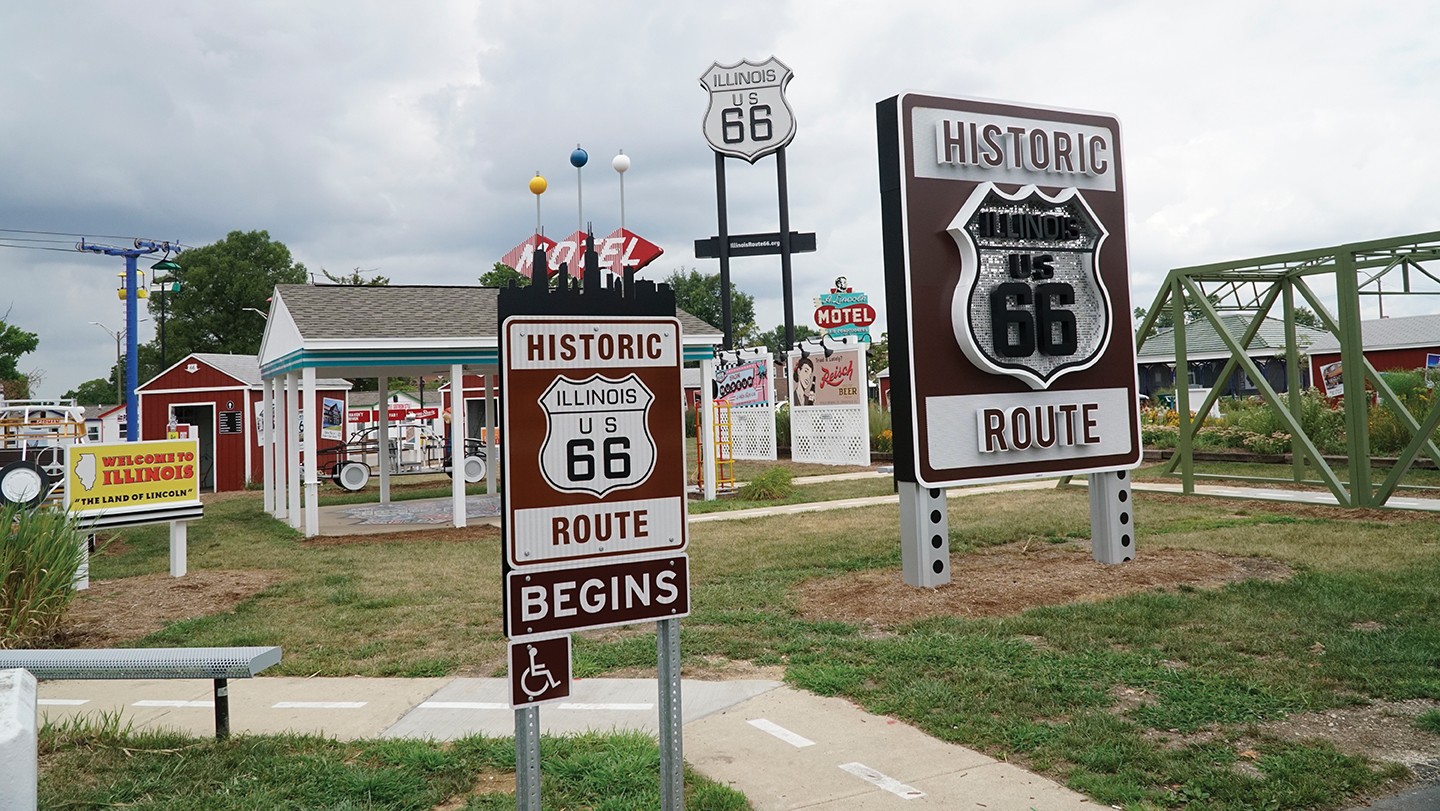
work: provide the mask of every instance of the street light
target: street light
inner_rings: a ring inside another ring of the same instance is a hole
[[[160,276],[161,272],[176,272],[181,270],[181,266],[168,258],[163,258],[151,266],[153,290],[160,295],[160,308],[159,331],[161,358],[160,369],[168,369],[168,355],[166,343],[166,323],[168,299],[170,294],[179,292],[182,283],[173,276]]]
[[[126,330],[122,329],[117,332],[99,322],[91,321],[90,324],[100,327],[115,340],[116,348],[115,376],[116,380],[116,404],[126,404],[121,383],[121,344],[126,335]],[[127,412],[127,422],[130,417]],[[144,321],[149,319],[138,319]]]

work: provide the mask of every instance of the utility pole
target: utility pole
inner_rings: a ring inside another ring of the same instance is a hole
[[[138,401],[135,393],[138,386],[137,305],[137,257],[163,251],[167,257],[171,252],[178,253],[183,249],[176,243],[135,239],[132,248],[119,248],[88,243],[82,238],[75,248],[80,251],[88,251],[109,256],[120,256],[125,260],[126,343],[124,400],[127,418],[126,442],[139,441]]]

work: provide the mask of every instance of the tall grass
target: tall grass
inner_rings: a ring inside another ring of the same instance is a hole
[[[82,547],[84,539],[72,520],[63,512],[47,509],[29,509],[14,504],[0,508],[0,643],[0,649],[31,647],[54,638],[74,594],[73,583],[85,556]]]

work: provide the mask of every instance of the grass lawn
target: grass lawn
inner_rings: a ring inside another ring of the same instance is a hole
[[[41,783],[40,808],[113,808],[178,811],[252,811],[256,809],[363,809],[497,811],[515,808],[514,783],[515,756],[513,740],[470,736],[447,744],[402,740],[340,742],[310,735],[240,736],[221,742],[160,732],[130,733],[100,724],[62,726],[41,731],[40,754],[45,776]],[[659,808],[659,754],[655,742],[644,734],[592,734],[542,740],[543,789],[546,808],[614,811]],[[750,807],[742,795],[686,770],[687,807],[709,811],[730,811]]]
[[[822,694],[844,696],[875,712],[896,716],[940,739],[961,743],[1044,771],[1101,802],[1133,809],[1333,808],[1402,771],[1342,753],[1328,744],[1283,739],[1265,725],[1293,713],[1389,700],[1440,698],[1440,521],[1431,515],[1191,498],[1136,492],[1137,550],[1176,548],[1280,559],[1296,572],[1289,580],[1241,582],[1218,590],[1153,591],[1099,602],[1035,608],[1016,616],[985,619],[939,616],[888,627],[806,618],[795,588],[806,581],[882,569],[899,578],[898,515],[894,505],[696,525],[691,530],[693,615],[683,622],[683,656],[690,673],[727,660],[782,666],[793,685]],[[281,644],[287,651],[280,675],[494,675],[501,666],[498,539],[312,545],[260,512],[258,492],[217,501],[190,531],[190,569],[271,569],[284,579],[228,613],[180,622],[142,641],[152,645]],[[966,558],[1003,544],[1082,542],[1089,534],[1088,495],[1078,488],[952,500],[949,510],[955,578],[965,578]],[[654,630],[576,636],[577,677],[654,667]],[[162,527],[120,532],[124,542],[93,560],[92,577],[103,579],[165,570],[167,561]],[[821,485],[833,493],[871,485],[866,481]],[[1418,730],[1439,728],[1434,715],[1416,719]]]

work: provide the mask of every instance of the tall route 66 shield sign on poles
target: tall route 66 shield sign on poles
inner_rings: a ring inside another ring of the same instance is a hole
[[[710,93],[710,102],[703,121],[703,132],[712,149],[721,154],[744,159],[753,164],[760,158],[784,148],[792,141],[796,133],[795,117],[785,97],[785,88],[794,74],[787,66],[772,56],[760,64],[745,60],[733,65],[713,64],[700,78],[700,82]]]
[[[516,569],[562,564],[572,565],[643,554],[679,554],[686,548],[681,341],[679,319],[669,317],[516,316],[506,319],[501,363],[505,449],[507,560]]]
[[[1123,469],[1140,463],[1135,344],[1132,333],[1119,121],[1107,115],[908,93],[878,103],[877,118],[889,329],[891,340],[891,378],[897,478],[931,487]]]

